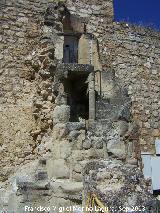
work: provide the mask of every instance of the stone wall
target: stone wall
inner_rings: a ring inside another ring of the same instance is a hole
[[[160,87],[159,83],[160,77],[159,71],[160,67],[159,58],[160,51],[159,50],[159,44],[160,36],[159,32],[152,29],[144,28],[140,26],[136,26],[125,23],[121,23],[111,22],[107,23],[106,17],[100,15],[97,17],[93,15],[91,16],[88,15],[90,21],[87,24],[88,33],[92,33],[98,38],[101,61],[104,73],[110,70],[115,71],[115,75],[119,78],[122,87],[126,88],[131,99],[132,103],[132,114],[137,123],[140,127],[140,141],[143,151],[154,151],[154,141],[156,137],[160,137],[160,121],[159,117],[160,97],[159,95],[160,91]],[[102,76],[102,93],[107,93],[106,88],[106,84],[107,80]],[[100,84],[99,79],[97,75],[97,84]]]
[[[102,7],[101,2],[86,6],[83,10],[84,2],[77,2],[73,4],[67,3],[72,14],[78,11],[81,17],[89,18],[89,22],[87,22],[87,31],[93,33],[98,37],[103,67],[105,70],[112,69],[116,70],[116,75],[120,78],[123,85],[129,90],[129,94],[132,98],[133,104],[132,110],[142,130],[141,143],[144,145],[153,142],[153,137],[159,136],[159,116],[158,112],[159,102],[159,43],[159,33],[137,27],[132,27],[125,24],[107,23],[106,17]],[[15,126],[18,121],[23,119],[26,124],[31,122],[28,126],[24,125],[27,131],[23,130],[28,136],[20,133],[22,130],[21,128],[15,130],[15,133],[6,134],[1,134],[2,141],[10,141],[12,147],[20,146],[18,141],[16,146],[12,136],[17,133],[16,140],[21,141],[22,147],[27,146],[28,151],[32,153],[33,148],[27,142],[22,144],[22,137],[34,144],[28,133],[33,129],[30,127],[36,125],[31,113],[31,118],[27,119],[29,115],[25,115],[25,111],[32,110],[32,98],[36,92],[35,89],[35,71],[25,64],[25,57],[31,54],[36,54],[35,51],[40,39],[44,13],[48,5],[47,1],[28,1],[24,3],[21,1],[3,1],[1,7],[1,13],[3,22],[1,32],[1,44],[2,48],[1,61],[1,98],[2,108],[1,113],[6,114],[3,110],[3,106],[10,109],[7,113],[7,123],[3,115],[4,121],[2,128],[2,132],[6,132],[6,128],[9,128],[10,122]],[[8,112],[16,105],[17,111],[24,113],[22,117],[21,116],[13,118]],[[5,150],[8,145],[4,145],[1,150],[6,154]],[[112,18],[112,6],[109,13]],[[86,9],[90,6],[92,11]],[[112,3],[107,2],[107,6]],[[9,153],[7,153],[9,159],[10,158]]]
[[[113,23],[113,25],[104,37],[105,43],[103,47],[102,58],[103,61],[107,61],[107,63],[103,63],[106,70],[110,69],[114,70],[116,75],[120,80],[122,86],[127,89],[132,102],[132,114],[137,123],[140,127],[140,142],[142,146],[144,151],[152,151],[155,138],[160,136],[160,113],[159,115],[160,107],[160,71],[160,61],[159,63],[160,47],[159,42],[160,38],[160,34],[149,29],[145,29],[140,27],[132,26],[128,26],[128,24],[121,24]]]
[[[154,151],[154,142],[156,137],[160,137],[160,121],[159,117],[160,101],[160,87],[159,83],[160,79],[159,68],[160,70],[159,55],[160,54],[159,47],[160,32],[138,26],[130,25],[126,23],[107,22],[106,17],[99,14],[98,17],[88,14],[89,20],[87,23],[87,29],[89,33],[93,33],[98,38],[100,54],[103,69],[104,73],[110,70],[115,70],[115,76],[119,78],[122,87],[127,89],[132,102],[132,114],[137,123],[140,127],[140,141],[143,151]],[[106,88],[107,79],[102,76],[102,93],[107,93]],[[100,83],[97,75],[97,85]]]
[[[88,196],[96,198],[93,202],[97,203],[100,209],[99,203],[101,203],[110,211],[119,213],[122,211],[137,211],[156,212],[156,200],[153,194],[152,196],[150,183],[146,180],[144,180],[143,175],[139,169],[138,170],[136,166],[131,169],[131,165],[126,164],[126,165],[122,164],[118,161],[114,160],[110,161],[109,160],[101,161],[94,161],[86,164],[84,171],[84,194],[87,207],[88,203]]]
[[[82,188],[81,181],[81,171],[86,161],[94,159],[107,157],[104,152],[106,151],[101,139],[102,127],[106,127],[106,123],[102,121],[107,112],[105,107],[102,111],[102,116],[96,117],[99,119],[96,125],[99,129],[88,132],[86,138],[86,126],[74,123],[66,124],[68,121],[68,115],[63,107],[65,97],[58,96],[57,93],[63,93],[63,85],[55,81],[56,66],[62,57],[63,38],[56,34],[63,31],[63,26],[62,22],[59,17],[55,2],[47,0],[16,0],[12,1],[6,0],[0,1],[0,12],[2,23],[0,31],[0,45],[2,52],[0,55],[0,122],[0,154],[1,158],[0,179],[3,183],[19,168],[23,165],[30,163],[26,170],[30,174],[30,168],[35,159],[43,157],[49,159],[46,163],[49,177],[53,182],[53,177],[68,180],[73,179],[76,183],[71,182],[70,186],[75,184],[72,189],[79,192]],[[159,72],[160,64],[159,58],[160,52],[159,42],[160,34],[151,30],[133,26],[113,22],[113,6],[111,0],[77,1],[73,1],[67,0],[66,5],[74,20],[75,16],[85,24],[87,33],[92,33],[98,40],[98,45],[103,72],[96,74],[96,80],[95,84],[98,97],[105,100],[115,95],[117,99],[124,96],[132,102],[131,110],[132,114],[130,119],[136,121],[140,128],[140,132],[138,138],[143,150],[154,151],[153,143],[155,138],[160,136],[160,117],[159,113],[160,105],[160,76]],[[66,120],[54,126],[54,115],[57,120],[59,111],[67,117]],[[112,82],[107,79],[110,72],[115,74]],[[125,95],[118,91],[120,87],[124,91],[129,91]],[[55,182],[52,190],[52,194],[59,183]],[[60,167],[65,169],[58,173],[56,169]],[[60,192],[67,190],[60,185]],[[123,126],[124,122],[120,121],[118,128]],[[40,185],[33,186],[41,188],[41,182]],[[118,82],[119,87],[114,83]],[[114,132],[115,128],[111,128]]]
[[[30,133],[36,126],[35,120],[33,117],[32,108],[33,100],[36,90],[36,86],[34,72],[33,70],[28,68],[24,61],[29,53],[34,53],[34,50],[39,41],[40,33],[40,24],[43,18],[39,13],[44,12],[44,5],[38,1],[24,1],[26,2],[18,1],[1,1],[1,10],[0,8],[1,16],[1,33],[0,38],[2,51],[0,57],[1,70],[0,71],[0,101],[1,105],[0,112],[1,121],[0,128],[1,158],[1,181],[5,180],[8,175],[14,170],[15,166],[24,163],[25,160],[32,160],[34,157],[35,144],[30,134]]]
[[[121,86],[127,89],[132,102],[132,114],[137,123],[140,127],[140,136],[139,140],[144,151],[154,151],[154,142],[156,137],[160,137],[160,121],[159,117],[160,101],[160,87],[159,83],[160,79],[159,68],[160,70],[159,55],[160,54],[159,47],[160,32],[138,26],[130,25],[126,23],[107,22],[106,17],[99,14],[97,18],[94,13],[91,15],[87,13],[84,16],[88,17],[87,28],[88,32],[94,34],[98,38],[100,54],[103,70],[105,73],[109,70],[114,70],[116,77],[120,78]],[[107,79],[102,77],[102,93],[107,93],[106,86]],[[97,75],[97,85],[100,83]]]
[[[41,43],[41,37],[49,34],[52,34],[53,40],[52,46],[56,39],[52,33],[53,29],[43,27],[44,25],[44,19],[46,10],[52,2],[45,0],[41,0],[31,1],[33,0],[23,1],[18,0],[14,1],[3,0],[5,1],[1,1],[0,9],[2,22],[0,39],[2,52],[0,56],[1,72],[0,80],[1,96],[1,106],[0,115],[2,119],[0,136],[2,163],[1,165],[3,169],[1,176],[2,181],[16,169],[16,165],[22,164],[34,159],[38,154],[39,146],[41,143],[41,138],[48,137],[46,129],[50,129],[52,123],[48,114],[52,112],[53,104],[51,105],[53,98],[50,94],[50,83],[52,78],[49,74],[48,80],[45,79],[47,74],[41,70],[41,74],[37,74],[37,70],[41,67],[47,66],[47,59],[44,60],[46,52],[42,50],[47,48],[49,41],[46,45],[44,40]],[[73,15],[77,10],[82,18],[86,18],[91,16],[94,18],[89,22],[95,22],[95,18],[105,17],[108,14],[106,18],[107,22],[111,22],[113,17],[113,10],[111,1],[107,1],[105,5],[100,0],[97,6],[96,1],[90,6],[90,2],[86,5],[86,1],[82,2],[77,1],[73,4],[69,0],[67,3]],[[109,12],[105,11],[108,7]],[[39,55],[43,55],[39,59]],[[83,7],[85,3],[86,8]],[[46,119],[46,112],[48,117]]]

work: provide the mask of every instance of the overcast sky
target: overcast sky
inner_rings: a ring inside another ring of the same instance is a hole
[[[149,25],[154,26],[154,27],[159,29],[160,31],[160,0],[114,0],[115,19],[115,21],[126,21],[131,23],[135,23],[145,25]]]

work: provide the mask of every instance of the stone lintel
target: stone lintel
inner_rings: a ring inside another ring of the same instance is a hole
[[[63,74],[61,75],[67,77],[73,74],[81,74],[82,76],[82,74],[86,75],[84,74],[88,75],[93,72],[94,72],[94,68],[93,66],[89,64],[85,64],[71,63],[60,63],[62,64],[58,64],[57,67],[57,72]]]
[[[71,36],[80,37],[84,34],[90,38],[93,38],[97,40],[97,39],[94,34],[90,33],[86,33],[72,32],[61,32],[56,34],[59,36]]]

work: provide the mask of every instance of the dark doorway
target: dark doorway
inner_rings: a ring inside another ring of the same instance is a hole
[[[75,75],[69,78],[70,79],[65,80],[64,87],[65,85],[65,91],[67,94],[67,103],[70,107],[71,112],[70,113],[70,121],[73,122],[79,122],[81,118],[87,120],[89,119],[89,97],[88,90],[87,75]]]
[[[78,63],[78,38],[75,36],[64,36],[64,47],[63,45],[64,52],[63,63]]]

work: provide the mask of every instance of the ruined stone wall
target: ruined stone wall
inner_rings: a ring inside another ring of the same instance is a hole
[[[20,0],[12,1],[3,0],[0,4],[1,20],[2,20],[0,40],[2,52],[0,56],[0,62],[1,66],[0,75],[1,106],[0,111],[1,120],[0,129],[1,157],[3,171],[1,175],[3,181],[10,174],[14,166],[24,163],[35,158],[39,153],[38,147],[49,137],[49,133],[52,126],[52,122],[51,118],[54,105],[54,98],[51,93],[52,75],[45,73],[37,74],[39,68],[47,67],[48,62],[44,60],[43,55],[47,53],[42,50],[48,48],[54,45],[56,38],[53,33],[53,43],[46,42],[41,42],[42,33],[50,29],[44,27],[44,21],[45,11],[52,1],[42,0],[32,0],[24,1]],[[126,87],[132,100],[132,112],[141,128],[141,135],[140,140],[145,149],[151,149],[146,145],[153,142],[154,138],[159,136],[159,116],[158,112],[159,108],[159,68],[160,64],[159,59],[159,33],[148,30],[115,23],[112,23],[113,17],[113,6],[111,0],[105,1],[85,1],[77,1],[67,1],[66,5],[72,14],[79,15],[80,20],[84,18],[87,32],[92,33],[96,36],[99,42],[100,55],[104,73],[108,70],[114,70],[117,76],[121,81],[121,85]],[[105,78],[102,87],[102,92],[107,93],[105,86]],[[40,57],[40,62],[33,61],[37,56]]]
[[[117,120],[112,126],[112,121],[106,125],[106,121],[102,122],[100,114],[93,126],[87,133],[85,124],[80,122],[69,122],[69,106],[66,106],[62,82],[58,82],[56,78],[61,77],[57,64],[63,57],[63,39],[56,34],[63,31],[63,25],[59,18],[55,1],[47,0],[1,0],[0,7],[2,24],[0,31],[0,44],[2,51],[0,55],[0,127],[0,158],[1,162],[0,175],[0,181],[5,182],[10,175],[8,190],[3,184],[0,190],[0,205],[4,206],[14,202],[9,201],[13,193],[17,202],[17,193],[20,189],[20,197],[26,197],[25,186],[29,191],[32,205],[32,191],[36,191],[36,198],[40,204],[45,201],[38,196],[46,189],[51,202],[46,201],[46,205],[54,204],[63,206],[62,197],[66,206],[74,199],[81,203],[82,181],[82,169],[88,160],[108,158],[107,154],[111,154],[119,159],[124,160],[125,149],[124,142],[121,137],[121,133],[126,131],[127,122],[136,121],[140,127],[140,142],[144,150],[154,149],[151,145],[155,138],[160,136],[159,127],[159,77],[159,56],[160,52],[159,45],[160,34],[149,30],[116,23],[113,22],[113,6],[111,0],[77,1],[66,0],[66,5],[72,16],[73,22],[85,26],[79,22],[85,23],[87,33],[93,33],[98,40],[102,70],[101,89],[99,74],[95,77],[98,96],[102,95],[105,100],[110,96],[118,99],[116,111],[114,105],[109,109],[115,116],[121,106],[118,101],[123,98],[122,104],[131,99],[133,119]],[[103,119],[107,119],[108,114],[105,106],[102,111]],[[18,208],[22,208],[26,200],[23,200]],[[128,91],[129,97],[123,93],[123,91]],[[103,135],[105,129],[110,130]],[[119,148],[111,147],[117,144]]]
[[[159,115],[160,107],[160,66],[159,56],[160,54],[160,34],[149,29],[145,29],[140,27],[132,26],[128,26],[128,24],[121,24],[113,23],[113,25],[104,37],[105,43],[103,47],[102,58],[106,70],[110,69],[115,71],[115,75],[119,78],[122,86],[127,89],[132,102],[132,107],[131,111],[133,116],[140,128],[140,141],[142,148],[144,151],[148,150],[152,151],[155,138],[160,136],[160,113]]]
[[[76,14],[81,17],[86,18],[88,19],[88,23],[92,23],[90,25],[92,25],[92,29],[93,31],[97,26],[98,28],[98,23],[97,23],[103,16],[105,19],[106,23],[111,23],[113,20],[113,1],[111,0],[101,0],[97,1],[97,0],[90,1],[84,0],[80,1],[78,0],[72,1],[68,0],[67,2],[66,0],[66,4],[69,9],[71,13]],[[91,30],[90,29],[91,26],[89,26],[88,25],[87,30]],[[94,25],[93,23],[95,23],[95,27]]]
[[[43,16],[46,6],[44,1],[11,1],[5,0],[0,2],[1,25],[0,44],[1,48],[0,63],[1,68],[0,73],[0,125],[1,164],[0,173],[1,180],[5,180],[8,175],[15,169],[14,166],[27,162],[24,161],[32,160],[36,151],[36,145],[30,133],[34,129],[36,129],[36,123],[33,114],[33,99],[36,92],[37,83],[35,80],[35,74],[34,70],[26,65],[25,60],[29,54],[35,54],[34,51],[39,44],[39,40],[41,33],[40,27],[43,20]]]
[[[106,72],[110,70],[115,71],[115,75],[119,78],[122,87],[126,88],[131,99],[132,103],[132,114],[140,128],[140,141],[143,151],[154,151],[154,142],[155,138],[160,136],[160,121],[159,117],[160,101],[160,84],[159,86],[160,76],[159,72],[160,66],[159,58],[160,50],[159,52],[160,47],[159,43],[160,37],[160,33],[151,29],[147,29],[140,26],[128,25],[130,24],[112,22],[108,21],[107,17],[101,13],[101,8],[98,9],[96,2],[95,10],[97,7],[98,13],[97,11],[98,17],[94,13],[90,14],[85,11],[82,16],[88,17],[87,27],[87,31],[94,34],[98,38],[101,62],[102,62],[103,71]],[[102,77],[102,92],[103,94],[108,92],[106,86],[107,79]],[[109,8],[106,14],[112,14],[111,6]],[[113,3],[111,1],[107,4]],[[79,2],[79,8],[81,5]]]
[[[154,142],[155,138],[160,136],[160,121],[159,117],[160,101],[160,84],[159,86],[160,76],[159,72],[160,66],[159,60],[160,48],[159,42],[160,38],[160,33],[151,29],[147,29],[140,26],[136,26],[123,23],[110,22],[101,12],[100,6],[99,14],[97,17],[94,13],[91,15],[86,12],[81,16],[87,16],[89,20],[87,23],[87,31],[94,34],[98,38],[99,44],[100,56],[104,73],[110,70],[115,71],[116,76],[120,81],[122,86],[127,90],[132,102],[132,114],[140,128],[140,142],[144,151],[150,150],[154,151]],[[105,94],[110,91],[107,90],[106,85],[107,80],[102,75],[102,93]],[[112,14],[111,6],[110,9],[110,14]],[[96,84],[99,84],[99,80],[97,80]]]
[[[129,211],[129,209],[133,209],[136,207],[138,207],[140,211],[147,211],[145,212],[151,211],[156,212],[156,200],[151,193],[151,188],[150,183],[146,180],[144,180],[142,172],[134,165],[131,170],[131,165],[127,164],[123,164],[116,160],[112,159],[112,161],[107,160],[99,161],[94,161],[86,164],[84,171],[84,194],[86,198],[85,200],[87,205],[89,195],[95,197],[101,202],[110,210],[118,213],[122,211],[121,207],[126,205],[126,211]]]
[[[18,0],[14,1],[4,0],[0,2],[0,11],[2,24],[0,38],[2,51],[0,57],[1,70],[0,71],[0,87],[1,95],[0,100],[1,104],[0,113],[1,120],[0,129],[1,159],[1,179],[3,181],[7,179],[8,175],[15,171],[16,169],[15,165],[24,164],[38,156],[41,148],[46,149],[40,144],[48,137],[48,133],[52,125],[51,115],[54,104],[53,105],[54,98],[51,93],[51,86],[52,78],[50,74],[43,72],[43,67],[46,68],[49,62],[46,60],[44,55],[47,54],[47,48],[50,48],[50,41],[41,41],[42,35],[50,33],[52,35],[52,30],[44,27],[44,18],[46,10],[53,3],[47,0],[23,1]],[[77,1],[72,4],[72,2],[68,0],[67,5],[73,13],[78,11],[79,14],[82,18],[92,16],[90,27],[92,24],[99,15],[104,17],[107,13],[107,22],[111,22],[113,17],[113,9],[111,1],[107,1],[104,6],[103,1],[86,3],[86,1]],[[53,41],[51,45],[53,48],[56,37],[53,33],[52,37]],[[107,7],[109,11],[105,11]],[[41,73],[37,72],[41,69]]]

